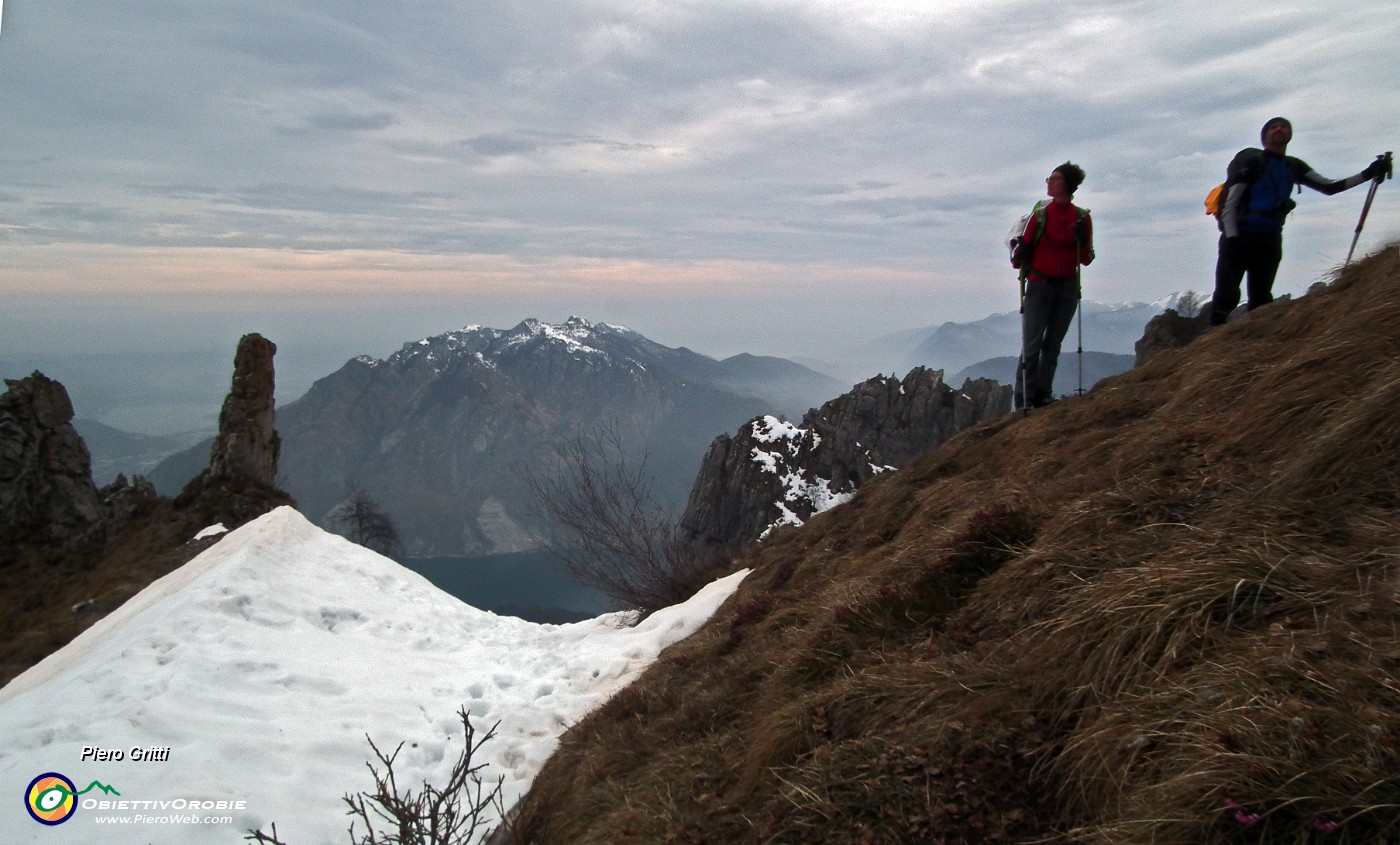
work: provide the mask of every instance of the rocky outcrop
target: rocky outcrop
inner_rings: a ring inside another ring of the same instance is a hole
[[[1176,309],[1169,308],[1149,321],[1145,327],[1143,336],[1135,344],[1135,366],[1140,366],[1162,351],[1187,345],[1209,329],[1209,307],[1201,309],[1194,317],[1181,316]]]
[[[1011,411],[1011,388],[988,379],[968,380],[960,391],[944,384],[941,371],[917,367],[901,379],[879,376],[855,386],[850,392],[811,411],[796,425],[771,416],[757,418],[742,426],[734,436],[724,435],[714,440],[702,464],[679,527],[682,540],[699,554],[750,544],[782,525],[800,525],[814,514],[845,501],[867,480],[931,451],[969,425]]]
[[[261,515],[279,504],[292,502],[275,484],[282,442],[275,428],[275,344],[256,333],[242,336],[237,347],[230,390],[221,409],[219,432],[210,449],[208,466],[184,487],[174,501],[176,508],[186,509],[213,506],[223,514],[226,524],[240,525]]]
[[[61,540],[87,532],[101,522],[105,512],[92,478],[89,452],[71,423],[75,412],[65,387],[37,371],[23,380],[5,380],[8,390],[0,399],[0,534],[7,540]]]
[[[112,538],[161,499],[151,484],[139,476],[129,482],[123,475],[101,490],[93,483],[90,452],[72,423],[76,412],[64,386],[38,372],[23,380],[5,380],[9,390],[0,398],[0,540],[12,545],[61,546],[86,535],[99,544]],[[222,513],[237,525],[289,500],[274,488],[280,443],[274,424],[275,345],[256,333],[242,337],[236,353],[232,384],[221,413],[219,435],[210,453],[208,467],[181,494],[180,508]]]
[[[277,462],[277,436],[272,430],[272,344],[253,334],[240,342],[232,390],[224,408],[222,434],[209,467],[174,500],[159,496],[146,479],[121,476],[99,490],[93,485],[88,448],[71,424],[75,412],[64,386],[37,373],[24,380],[7,382],[10,390],[0,398],[0,574],[0,685],[38,661],[158,578],[186,562],[216,540],[192,540],[200,530],[218,522],[232,529],[292,500],[270,484]]]
[[[1211,299],[1202,300],[1188,292],[1187,309],[1170,306],[1147,322],[1143,335],[1134,345],[1135,355],[1134,366],[1140,366],[1162,351],[1187,345],[1203,335],[1210,330]],[[1248,305],[1241,303],[1229,314],[1228,321],[1232,322],[1242,318],[1249,313]],[[1324,290],[1329,286],[1326,282],[1315,282],[1308,290],[1309,296]],[[1292,300],[1291,294],[1283,294],[1273,299],[1274,303],[1281,304]]]
[[[119,474],[112,482],[99,490],[105,512],[106,527],[110,531],[117,531],[129,524],[152,504],[161,500],[153,485],[145,478],[138,475],[129,482],[124,474]]]
[[[275,374],[273,361],[276,351],[276,345],[257,333],[242,336],[236,351],[231,388],[221,410],[218,435],[213,448],[207,473],[208,479],[240,479],[270,487],[275,483],[281,441],[274,427],[274,410]]]

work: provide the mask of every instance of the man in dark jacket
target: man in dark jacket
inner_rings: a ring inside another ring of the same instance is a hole
[[[1282,254],[1282,230],[1287,214],[1297,205],[1291,197],[1296,185],[1305,185],[1329,196],[1367,182],[1384,172],[1385,163],[1379,158],[1360,173],[1343,180],[1328,180],[1299,159],[1285,154],[1292,137],[1291,123],[1283,117],[1270,118],[1261,131],[1262,149],[1250,148],[1240,151],[1228,166],[1225,192],[1219,217],[1221,232],[1210,321],[1214,325],[1223,324],[1241,299],[1241,282],[1247,277],[1247,306],[1250,310],[1273,301],[1272,289]]]

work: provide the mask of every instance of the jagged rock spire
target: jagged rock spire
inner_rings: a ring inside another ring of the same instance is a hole
[[[274,428],[275,413],[274,402],[275,375],[273,361],[276,345],[255,332],[240,338],[235,358],[234,373],[230,391],[221,410],[218,436],[213,447],[206,480],[243,479],[270,487],[274,486],[280,449],[280,439]]]

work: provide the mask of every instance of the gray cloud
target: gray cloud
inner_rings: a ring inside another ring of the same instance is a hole
[[[1255,142],[1264,117],[1288,113],[1298,130],[1293,151],[1329,175],[1346,176],[1395,143],[1400,120],[1377,101],[1389,89],[1398,25],[1380,0],[1324,10],[1310,0],[1288,0],[1228,14],[1205,2],[914,2],[910,0],[759,0],[648,4],[619,0],[560,0],[546,5],[507,0],[297,0],[221,0],[176,4],[139,0],[50,0],[8,4],[0,48],[0,108],[7,138],[0,160],[0,245],[109,245],[504,255],[525,262],[605,259],[650,262],[749,261],[778,266],[837,262],[859,273],[913,268],[966,282],[980,309],[993,310],[1006,266],[999,242],[1011,219],[1040,195],[1048,168],[1071,157],[1090,173],[1080,198],[1094,209],[1103,243],[1092,277],[1112,299],[1151,299],[1175,289],[1206,284],[1214,232],[1199,203],[1236,149]],[[1280,284],[1300,290],[1344,254],[1355,201],[1306,197]],[[1400,210],[1380,201],[1367,225],[1375,232],[1400,230]]]
[[[346,111],[317,113],[308,117],[308,126],[313,129],[336,132],[364,132],[385,129],[399,123],[398,117],[386,112],[367,114],[357,114]]]

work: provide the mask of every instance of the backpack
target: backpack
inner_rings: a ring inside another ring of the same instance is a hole
[[[1209,191],[1205,198],[1204,203],[1207,215],[1215,217],[1219,229],[1223,230],[1224,224],[1220,215],[1224,212],[1229,187],[1236,182],[1242,182],[1251,188],[1263,169],[1263,150],[1251,149],[1243,150],[1234,158],[1238,162],[1247,153],[1251,154],[1244,161],[1244,165],[1237,179],[1232,180],[1227,170],[1227,180],[1217,185]],[[1242,207],[1247,208],[1249,204],[1249,196],[1247,192],[1242,199]]]
[[[1034,243],[1028,244],[1023,243],[1023,237],[1033,215],[1037,214],[1043,208],[1044,200],[1036,202],[1032,209],[1021,216],[1008,232],[1004,242],[1009,251],[1012,269],[1021,269],[1024,264],[1028,263]],[[1042,223],[1037,229],[1037,236],[1043,225],[1043,218]]]
[[[1204,201],[1207,216],[1214,216],[1218,218],[1224,208],[1224,204],[1226,184],[1222,182],[1214,187],[1207,195]]]
[[[1224,230],[1224,223],[1220,216],[1224,211],[1229,187],[1233,184],[1242,183],[1247,186],[1239,206],[1242,214],[1248,214],[1253,203],[1253,188],[1265,169],[1265,158],[1262,150],[1250,148],[1237,155],[1235,161],[1243,161],[1237,176],[1217,185],[1209,191],[1204,201],[1206,215],[1216,217],[1218,229]],[[1276,213],[1280,216],[1286,216],[1296,204],[1286,193],[1273,203]]]

